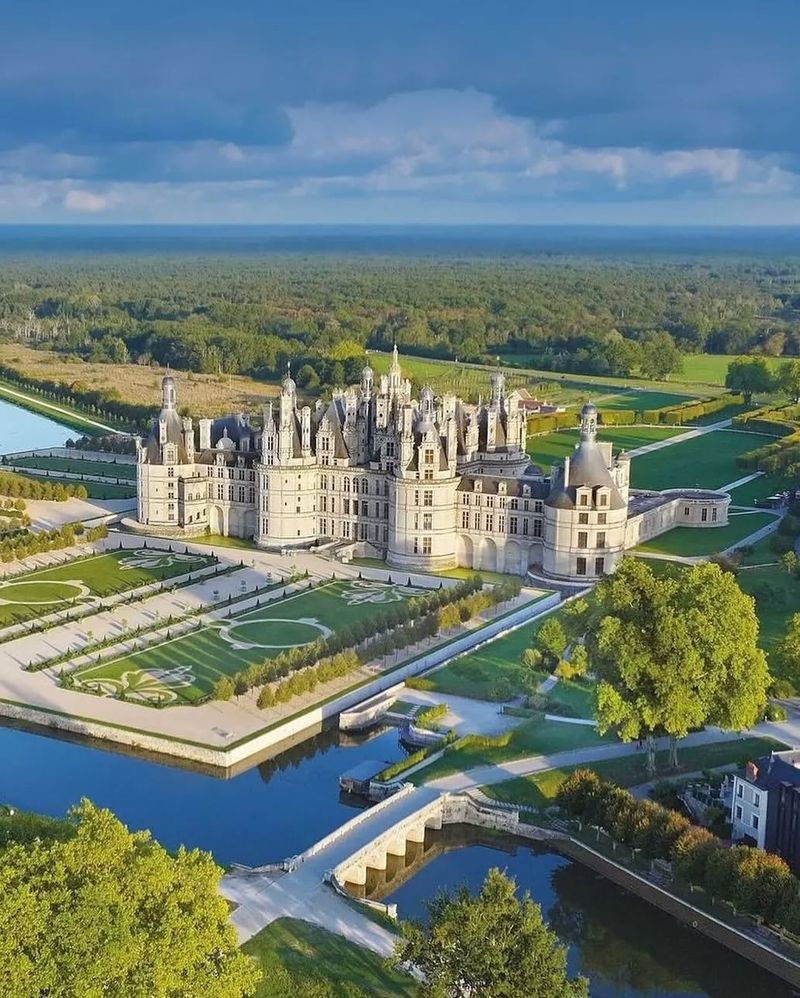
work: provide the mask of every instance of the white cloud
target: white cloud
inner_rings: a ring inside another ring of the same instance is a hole
[[[67,191],[63,200],[63,207],[69,211],[84,213],[98,213],[107,211],[115,203],[112,195],[98,193],[83,189],[74,188]]]

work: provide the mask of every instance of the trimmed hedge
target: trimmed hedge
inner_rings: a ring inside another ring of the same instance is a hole
[[[527,431],[529,435],[534,435],[552,432],[559,429],[576,427],[581,416],[578,410],[570,410],[563,413],[559,413],[529,416],[527,420]]]
[[[579,769],[570,774],[558,789],[557,800],[559,806],[570,815],[602,828],[616,840],[641,851],[649,858],[670,860],[677,879],[702,887],[714,897],[729,902],[737,910],[797,933],[800,929],[800,883],[781,858],[759,849],[740,845],[728,848],[708,830],[693,825],[681,814],[648,800],[638,800],[627,791],[586,769]]]

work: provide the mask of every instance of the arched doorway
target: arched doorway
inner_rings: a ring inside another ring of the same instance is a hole
[[[223,532],[223,515],[221,509],[217,506],[213,505],[209,507],[208,515],[209,519],[209,529],[211,534],[221,535]]]
[[[472,541],[468,536],[459,535],[457,539],[456,552],[457,563],[459,567],[472,568],[474,554]]]
[[[497,571],[497,548],[495,542],[490,538],[484,538],[481,545],[478,568],[487,571]]]
[[[505,572],[520,575],[524,573],[522,551],[518,543],[514,541],[510,541],[506,543],[505,552],[505,563],[504,568]]]

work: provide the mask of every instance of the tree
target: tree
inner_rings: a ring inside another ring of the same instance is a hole
[[[614,728],[622,739],[646,738],[648,771],[655,771],[654,735],[662,732],[671,736],[670,763],[677,766],[677,741],[692,728],[711,723],[729,730],[743,730],[753,725],[763,714],[770,678],[764,653],[757,646],[758,624],[753,599],[742,592],[733,576],[707,562],[658,579],[641,560],[625,559],[615,574],[602,582],[596,589],[596,609],[587,628],[586,641],[590,662],[599,679],[596,689],[596,715],[600,733]]]
[[[552,667],[558,662],[567,646],[567,635],[561,623],[557,617],[550,616],[539,627],[536,636],[537,643],[548,660],[548,666]]]
[[[113,998],[165,998],[180,994],[196,994],[214,998],[231,998],[253,994],[260,975],[255,965],[238,948],[235,931],[228,921],[228,906],[217,890],[222,871],[207,853],[181,848],[173,857],[145,832],[131,833],[109,812],[84,801],[69,813],[75,833],[65,840],[10,845],[0,853],[0,963],[3,968],[4,998],[29,998],[34,995],[101,995]]]
[[[753,394],[770,391],[774,386],[774,380],[769,366],[765,358],[760,356],[738,357],[729,364],[725,381],[725,387],[742,394],[746,403],[750,404]]]
[[[640,351],[639,368],[643,377],[659,380],[666,380],[669,375],[682,369],[682,356],[669,332],[661,330],[646,333],[640,344]]]
[[[781,667],[781,674],[795,683],[800,675],[800,613],[796,613],[791,616],[785,633],[778,645],[776,652],[777,660]]]
[[[518,899],[514,882],[496,869],[491,869],[478,894],[473,898],[465,887],[452,895],[443,892],[428,904],[429,919],[427,925],[413,921],[403,923],[394,958],[395,964],[412,964],[425,975],[417,993],[423,998],[472,998],[479,995],[515,998],[582,998],[588,994],[586,979],[566,977],[566,950],[543,921],[540,906],[532,901],[528,892]]]
[[[795,359],[785,361],[780,365],[776,379],[777,385],[781,391],[787,395],[796,403],[800,403],[800,360]]]

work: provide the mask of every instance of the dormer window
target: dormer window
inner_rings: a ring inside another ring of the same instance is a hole
[[[473,491],[478,493],[482,492],[482,480],[476,479],[473,483]]]
[[[523,485],[523,489],[522,492],[523,496],[527,497],[530,496],[530,486],[528,485]]]
[[[498,482],[498,495],[507,495],[507,483],[503,482]]]
[[[434,452],[433,448],[426,448],[424,454],[424,463],[430,465],[434,464]]]
[[[604,507],[608,505],[608,492],[600,492],[598,495],[598,505]]]

